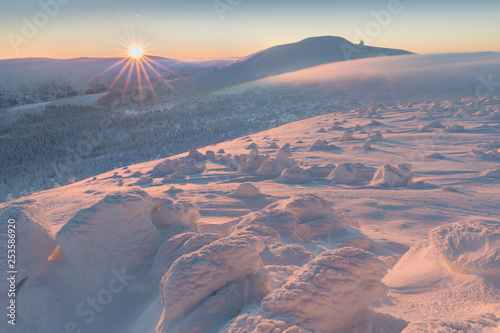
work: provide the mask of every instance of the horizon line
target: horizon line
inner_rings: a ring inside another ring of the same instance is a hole
[[[91,56],[85,56],[65,58],[60,58],[29,56],[31,57],[7,58],[0,58],[0,61],[19,60],[39,59],[40,60],[76,60],[80,59],[101,60],[112,60],[119,59],[128,58],[128,56],[124,57],[116,56],[103,57]],[[153,55],[146,54],[145,56],[149,57],[166,59],[170,60],[188,62],[205,61],[218,60],[229,59],[233,59],[238,60],[249,56],[253,54],[242,56],[229,56],[211,57],[189,58],[172,58],[163,56]],[[470,54],[493,53],[500,53],[500,51],[493,51],[489,51],[463,52],[456,52],[458,51],[450,52],[426,53],[416,53],[409,51],[413,54],[407,54],[409,55],[434,55],[457,54]],[[260,52],[258,51],[252,54]]]

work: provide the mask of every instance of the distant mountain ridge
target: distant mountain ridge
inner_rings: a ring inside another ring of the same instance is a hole
[[[207,83],[215,81],[230,83],[244,82],[334,62],[382,56],[408,55],[413,53],[404,50],[367,46],[353,43],[341,37],[332,36],[309,37],[298,42],[274,46],[242,58],[233,62],[227,60],[223,61],[191,61],[187,62],[168,58],[153,56],[149,56],[159,63],[183,75],[193,75]],[[118,62],[122,58],[103,58],[82,57],[71,59],[31,58],[9,59],[0,60],[0,70],[4,79],[12,83],[12,78],[23,80],[27,78],[42,77],[49,75],[56,75],[63,78],[87,79]],[[118,66],[106,76],[115,76],[122,66]],[[211,72],[205,73],[207,68],[212,68]]]
[[[323,36],[308,38],[295,43],[279,45],[263,50],[243,58],[225,66],[214,70],[208,75],[214,80],[221,80],[226,83],[233,83],[235,79],[241,82],[245,82],[294,71],[334,62],[384,56],[410,55],[414,53],[405,50],[375,47],[358,44],[354,44],[341,37],[329,36]]]
[[[295,43],[279,45],[257,52],[237,60],[224,59],[205,61],[184,61],[154,56],[149,57],[162,66],[153,65],[164,78],[169,81],[181,95],[187,95],[207,91],[277,75],[335,62],[384,56],[409,55],[413,53],[404,50],[375,47],[352,43],[342,37],[323,36],[308,38]],[[89,86],[90,80],[106,69],[118,63],[122,58],[96,58],[82,57],[73,59],[29,58],[0,60],[0,108],[54,100],[58,96],[66,97],[92,92],[103,92],[118,74],[125,63],[117,65],[100,77],[95,83],[99,89]],[[161,100],[173,99],[170,87],[161,84],[157,89]],[[52,85],[61,91],[56,94],[49,93]],[[188,80],[178,79],[172,72],[176,72]],[[128,75],[122,75],[120,80],[124,81]],[[166,71],[163,67],[172,71]]]
[[[8,59],[0,60],[0,70],[2,74],[2,78],[0,78],[0,84],[4,83],[4,81],[31,80],[35,78],[46,78],[57,77],[62,78],[73,84],[83,84],[89,79],[115,64],[122,59],[117,57],[111,58],[102,58],[80,57],[82,58],[66,59],[36,58]],[[164,66],[176,71],[187,73],[193,73],[204,69],[204,66],[195,62],[184,62],[174,59],[152,56],[149,57]],[[108,78],[114,78],[124,64],[122,64],[112,69],[103,79]]]

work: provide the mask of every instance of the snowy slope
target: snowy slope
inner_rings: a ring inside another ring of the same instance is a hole
[[[498,93],[500,70],[500,54],[491,52],[479,53],[412,55],[397,57],[386,57],[328,64],[281,75],[262,80],[262,82],[285,87],[296,88],[304,93],[319,92],[345,95],[350,94],[354,100],[361,100],[361,104],[370,104],[370,99],[387,100],[410,100],[415,101],[432,99],[474,97],[489,97]]]
[[[500,225],[498,198],[500,158],[500,97],[463,98],[438,101],[380,103],[314,117],[172,157],[124,167],[78,182],[1,204],[1,252],[6,252],[5,220],[16,217],[20,230],[19,247],[26,248],[36,239],[43,250],[19,253],[19,280],[27,277],[18,294],[20,317],[15,332],[60,332],[69,322],[85,332],[453,332],[497,332],[500,315],[499,235]],[[2,321],[2,332],[13,331]]]
[[[500,55],[496,53],[475,53],[469,54],[416,55],[364,59],[328,64],[221,89],[205,94],[199,94],[183,99],[164,103],[159,106],[153,100],[142,109],[139,103],[130,104],[120,109],[97,107],[98,94],[62,99],[46,105],[37,104],[0,111],[1,124],[0,150],[6,158],[0,161],[3,177],[0,186],[0,201],[10,193],[13,197],[35,190],[51,188],[55,183],[62,184],[74,177],[78,180],[121,166],[180,153],[194,147],[224,141],[316,115],[344,111],[366,105],[403,102],[428,102],[479,96],[488,97],[496,92],[500,75]],[[30,159],[31,163],[22,165],[23,173],[19,175],[20,161]],[[23,114],[36,113],[40,116],[20,119]],[[58,131],[53,130],[54,124],[58,124]]]

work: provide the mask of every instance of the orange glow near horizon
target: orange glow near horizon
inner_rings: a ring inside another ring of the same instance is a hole
[[[180,60],[187,60],[227,58],[241,58],[276,45],[296,42],[309,36],[298,36],[288,38],[273,40],[254,41],[243,46],[229,45],[219,45],[212,47],[201,45],[188,45],[184,43],[172,43],[168,41],[154,44],[154,48],[144,46],[142,54]],[[82,42],[94,43],[93,47],[86,44],[73,47],[61,46],[55,42],[42,45],[34,42],[29,53],[25,52],[19,55],[6,53],[0,55],[0,59],[31,58],[71,59],[83,57],[100,58],[112,58],[130,56],[132,42],[125,43],[120,40],[119,44],[121,48],[110,48],[106,41],[99,42],[82,40]],[[488,37],[479,38],[465,46],[462,42],[444,38],[438,41],[432,40],[425,43],[419,43],[414,40],[409,40],[405,38],[380,38],[366,44],[371,46],[402,49],[419,54],[451,53],[456,52],[483,52],[487,51],[500,52],[500,48],[490,45],[486,47]],[[351,42],[356,43],[356,39],[347,37]],[[163,45],[169,43],[168,47]]]
[[[137,37],[133,28],[130,28],[121,17],[123,30],[126,36],[123,36],[116,32],[116,41],[122,45],[127,51],[124,57],[87,81],[89,83],[118,66],[122,66],[120,70],[109,86],[106,92],[110,92],[124,75],[126,73],[126,78],[121,98],[122,105],[129,90],[131,81],[135,72],[140,97],[141,109],[144,101],[144,90],[146,86],[149,88],[157,104],[160,103],[151,79],[151,72],[163,83],[167,86],[178,96],[180,96],[171,83],[166,80],[162,75],[154,66],[161,68],[166,71],[185,81],[190,82],[182,76],[169,69],[156,61],[146,54],[148,46],[155,42],[155,40],[148,40],[149,33],[143,35],[143,28]]]
[[[368,46],[403,49],[420,54],[438,53],[500,51],[498,40],[500,1],[496,0],[462,2],[456,5],[450,1],[401,1],[402,11],[381,24],[381,12],[387,10],[388,2],[365,1],[355,2],[343,1],[287,2],[287,6],[271,1],[247,1],[240,6],[231,5],[242,1],[222,1],[230,7],[222,21],[211,1],[155,1],[121,3],[117,2],[89,0],[59,6],[59,13],[53,17],[34,1],[5,1],[6,5],[0,12],[0,59],[39,57],[62,59],[86,57],[106,58],[125,57],[132,45],[137,45],[144,49],[144,54],[181,60],[186,59],[226,58],[243,57],[276,45],[296,42],[309,37],[332,35],[343,37],[356,44],[362,38]],[[48,22],[35,25],[32,17],[48,16]],[[64,1],[46,0],[39,3],[61,3]],[[377,32],[369,31],[372,26],[380,27]]]

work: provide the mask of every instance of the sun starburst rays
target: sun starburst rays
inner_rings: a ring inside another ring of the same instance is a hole
[[[123,105],[130,93],[131,89],[136,83],[142,110],[144,103],[145,93],[147,89],[159,106],[160,100],[156,91],[160,84],[165,84],[176,96],[181,97],[169,80],[161,74],[159,70],[163,70],[166,73],[175,76],[175,79],[181,79],[189,83],[192,83],[181,75],[148,56],[148,50],[161,36],[151,39],[152,28],[144,35],[144,21],[143,21],[138,35],[133,27],[133,20],[129,27],[126,21],[120,16],[123,29],[121,34],[112,28],[116,35],[115,40],[118,44],[122,45],[124,50],[127,50],[126,54],[119,60],[91,78],[87,83],[89,83],[118,67],[122,66],[108,87],[106,93],[109,93],[119,82],[123,82],[123,88],[120,99],[120,104]],[[124,82],[119,80],[126,74]],[[158,84],[154,84],[155,80]]]

